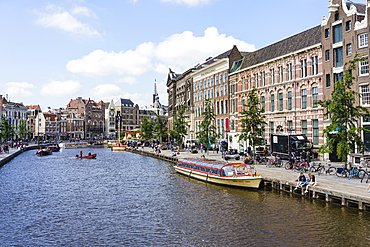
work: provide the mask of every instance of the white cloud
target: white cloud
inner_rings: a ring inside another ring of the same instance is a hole
[[[47,95],[59,97],[59,96],[72,95],[76,94],[82,91],[82,85],[77,81],[70,80],[66,81],[53,81],[47,84],[43,85],[40,93],[43,95]]]
[[[90,9],[88,7],[82,6],[76,6],[71,10],[71,14],[74,15],[79,15],[88,17],[92,17],[97,18],[96,14]]]
[[[139,105],[140,106],[144,106],[148,104],[147,99],[153,96],[149,93],[130,93],[122,91],[122,89],[116,85],[112,84],[102,84],[97,86],[90,91],[91,98],[98,100],[98,101],[103,100],[104,102],[108,102],[112,99],[113,99],[115,103],[119,98],[131,99],[134,103]]]
[[[34,95],[28,90],[26,89],[34,88],[34,85],[26,82],[7,82],[9,83],[5,83],[5,92],[11,97],[17,96],[17,97],[21,96],[24,97],[30,96]]]
[[[137,84],[138,83],[135,77],[131,76],[127,76],[129,77],[120,78],[114,81],[117,83],[125,83],[131,85]]]
[[[156,46],[154,43],[148,42],[137,46],[136,50],[122,51],[118,53],[114,52],[108,52],[101,50],[96,50],[85,56],[80,59],[69,61],[65,68],[73,73],[79,73],[91,76],[104,76],[113,74],[118,75],[122,75],[137,76],[145,73],[154,71],[165,75],[168,71],[168,67],[179,69],[179,72],[202,62],[207,58],[211,56],[215,56],[230,49],[236,44],[240,51],[255,51],[255,46],[225,34],[219,34],[217,28],[213,27],[209,27],[204,32],[204,36],[196,37],[191,31],[186,31],[180,34],[174,34],[163,41]]]
[[[195,6],[208,4],[212,2],[214,0],[161,0],[164,2],[168,2],[178,4],[182,4],[187,5],[191,7]]]
[[[89,75],[93,75],[104,76],[112,74],[123,75],[123,74],[134,75],[141,75],[148,72],[152,69],[151,61],[154,50],[154,43],[143,43],[137,47],[135,51],[130,50],[125,52],[121,52],[117,53],[113,52],[107,52],[100,50],[96,50],[87,55],[80,59],[69,61],[65,68],[73,73],[80,73]]]
[[[100,36],[99,32],[95,29],[90,26],[89,24],[83,23],[77,19],[68,12],[61,8],[54,5],[48,5],[43,13],[36,10],[34,12],[38,17],[36,23],[45,27],[51,27],[60,29],[74,35],[91,37],[96,36]],[[76,8],[71,11],[75,11],[77,13],[85,13],[89,10],[85,7],[81,7],[77,9]]]

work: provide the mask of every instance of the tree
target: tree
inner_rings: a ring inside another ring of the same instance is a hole
[[[171,138],[176,139],[179,143],[181,145],[184,137],[187,133],[187,130],[189,126],[186,120],[189,117],[185,115],[186,109],[187,111],[187,106],[183,105],[178,111],[178,113],[179,114],[175,115],[175,119],[173,123],[173,130],[170,131],[170,134]]]
[[[216,128],[214,124],[215,120],[215,116],[214,111],[211,105],[211,100],[206,98],[205,102],[205,106],[204,110],[201,115],[203,118],[202,122],[198,125],[199,129],[199,130],[196,135],[200,142],[201,143],[202,143],[208,147],[212,144],[216,142],[218,136],[216,132]],[[208,153],[208,148],[207,151]]]
[[[242,124],[242,130],[239,136],[239,141],[243,140],[244,141],[248,140],[249,144],[253,147],[253,150],[255,150],[255,146],[261,144],[261,138],[264,132],[264,125],[266,124],[264,120],[264,115],[262,115],[264,112],[264,106],[259,107],[260,103],[257,93],[257,90],[254,86],[252,90],[248,95],[247,100],[247,105],[243,105],[247,108],[241,112],[241,118],[240,120]]]
[[[141,131],[140,138],[147,140],[152,138],[153,128],[153,120],[148,120],[147,116],[142,119],[141,127]]]
[[[157,118],[156,117],[156,122],[154,126],[154,131],[156,132],[155,136],[160,139],[161,144],[163,136],[167,135],[167,127],[163,120],[159,115],[160,114],[156,114]]]
[[[361,54],[356,54],[353,60],[350,61],[345,64],[346,69],[343,78],[335,83],[334,86],[335,90],[331,94],[331,99],[323,101],[319,101],[319,104],[326,109],[324,116],[331,119],[331,123],[323,131],[323,135],[326,139],[326,143],[319,148],[319,153],[332,153],[335,149],[338,156],[343,162],[347,163],[347,158],[350,153],[355,151],[356,146],[360,153],[363,153],[365,149],[364,143],[361,139],[361,131],[368,131],[362,127],[357,127],[359,118],[363,117],[367,114],[369,114],[369,110],[366,108],[356,104],[356,99],[362,97],[359,93],[352,90],[353,83],[356,78],[352,75],[352,71],[356,70],[356,64],[367,59],[358,56]]]
[[[2,121],[0,126],[1,134],[1,140],[4,141],[11,140],[15,135],[14,127],[13,125],[9,123],[9,119],[4,116],[2,116]]]
[[[30,134],[27,129],[27,121],[26,121],[22,119],[21,121],[20,119],[20,123],[18,127],[18,133],[17,133],[22,139],[24,138],[28,138],[29,134]]]

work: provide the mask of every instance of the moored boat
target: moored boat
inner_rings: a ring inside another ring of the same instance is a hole
[[[42,149],[41,147],[36,153],[37,156],[45,156],[53,154],[51,153],[53,152],[49,149],[47,148]]]
[[[220,161],[212,160],[201,159],[191,158],[185,158],[183,159],[178,159],[178,163],[174,167],[177,172],[184,175],[200,180],[211,183],[223,185],[258,189],[261,181],[262,181],[262,177],[257,174],[252,164],[236,163],[225,163]]]
[[[126,151],[127,145],[116,145],[111,147],[112,151]]]
[[[51,144],[53,145],[48,145],[47,148],[49,148],[51,152],[56,152],[60,151],[60,146],[57,144]]]

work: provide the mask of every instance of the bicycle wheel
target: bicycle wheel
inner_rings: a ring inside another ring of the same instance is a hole
[[[317,171],[316,167],[312,166],[311,166],[309,170],[310,173],[313,173]]]
[[[365,175],[366,171],[361,169],[360,169],[356,175],[356,177],[357,177],[362,180]]]
[[[348,175],[348,171],[344,169],[343,170],[341,176],[342,178],[346,178]]]
[[[368,174],[365,170],[364,173],[361,179],[361,183],[363,183],[363,182],[366,177],[367,175],[368,177]]]
[[[284,166],[286,170],[288,170],[292,169],[292,165],[289,161],[287,162],[286,162]]]
[[[334,167],[330,167],[327,171],[327,172],[329,175],[333,175],[337,173],[337,169]]]
[[[318,168],[318,173],[321,174],[325,172],[325,168],[321,166]]]

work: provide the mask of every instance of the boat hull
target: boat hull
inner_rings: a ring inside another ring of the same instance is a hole
[[[112,151],[126,151],[126,147],[124,146],[112,146]]]
[[[190,177],[199,180],[216,184],[230,186],[246,188],[258,189],[260,184],[262,180],[262,177],[254,177],[250,176],[246,177],[220,177],[212,175],[209,175],[192,170],[185,169],[181,167],[175,166],[175,170],[179,173]]]
[[[91,155],[79,157],[76,158],[80,159],[95,159],[96,158],[96,154],[93,154]]]

